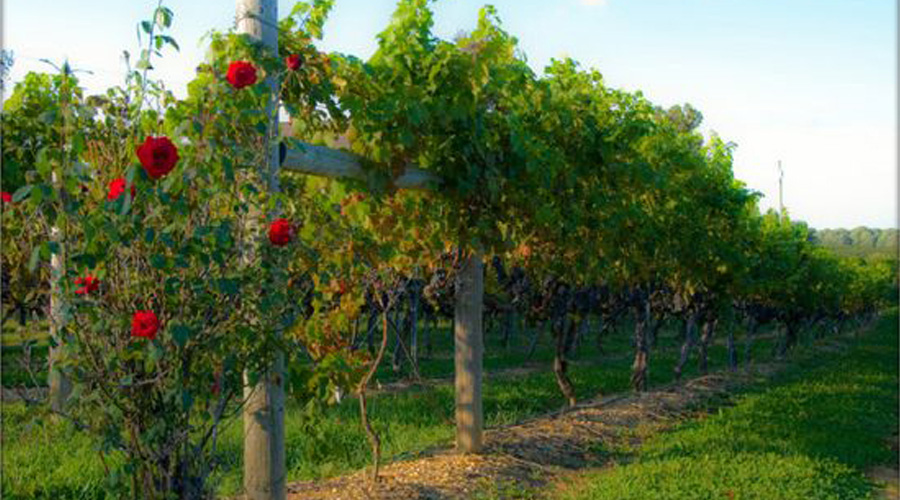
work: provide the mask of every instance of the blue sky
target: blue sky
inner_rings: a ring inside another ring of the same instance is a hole
[[[763,208],[777,205],[777,161],[781,159],[785,172],[785,204],[795,219],[803,219],[815,227],[897,227],[897,17],[895,0],[494,0],[506,30],[517,36],[530,64],[538,71],[553,57],[569,56],[602,72],[609,86],[642,91],[655,103],[666,106],[688,102],[704,113],[704,128],[738,144],[735,154],[735,175],[765,195]],[[68,58],[75,66],[93,71],[94,75],[82,75],[82,83],[93,92],[122,82],[121,50],[137,51],[135,24],[153,10],[155,0],[11,0],[4,3],[4,45],[17,56],[11,79],[17,82],[27,71],[48,69],[36,60]],[[180,53],[171,52],[157,64],[157,71],[180,95],[204,53],[198,39],[211,28],[229,29],[235,13],[232,0],[171,0],[165,3],[175,11],[173,35],[183,47]],[[375,49],[375,35],[388,23],[395,0],[338,0],[327,26],[323,48],[367,57]],[[435,3],[437,35],[447,38],[474,25],[482,1],[442,0]],[[279,0],[280,13],[289,13],[293,0]]]

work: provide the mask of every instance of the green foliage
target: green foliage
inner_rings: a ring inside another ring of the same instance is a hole
[[[36,414],[37,409],[20,404],[3,403],[3,438],[2,444],[4,475],[2,482],[2,493],[4,498],[21,499],[98,499],[111,498],[103,493],[105,475],[103,465],[90,437],[66,422],[55,421],[43,411]]]
[[[858,257],[870,259],[875,258],[896,260],[898,255],[898,230],[894,228],[884,229],[858,227],[851,231],[846,229],[827,229],[811,230],[810,235],[814,242],[823,246],[842,256],[849,257]]]
[[[111,468],[103,484],[114,497],[130,489],[134,495],[175,492],[192,498],[208,491],[218,426],[227,418],[225,410],[243,398],[243,372],[253,381],[265,371],[276,348],[285,349],[282,333],[297,322],[300,306],[287,283],[303,270],[303,261],[293,258],[303,249],[300,241],[283,248],[270,245],[264,235],[269,212],[296,219],[302,199],[268,195],[268,173],[258,169],[275,145],[274,137],[260,136],[270,119],[266,106],[273,98],[271,87],[261,84],[238,91],[223,77],[230,60],[253,60],[263,76],[284,72],[282,59],[268,56],[245,36],[213,35],[210,58],[183,102],[175,99],[161,84],[148,78],[152,58],[165,45],[178,45],[162,32],[171,25],[172,11],[161,7],[138,29],[149,36],[149,44],[123,87],[86,99],[66,64],[57,75],[28,75],[4,112],[4,127],[13,138],[29,137],[3,150],[15,160],[29,161],[25,184],[4,207],[4,233],[14,235],[15,251],[3,253],[16,274],[11,292],[30,283],[22,263],[33,273],[47,268],[52,257],[61,261],[49,279],[63,305],[50,317],[60,333],[54,341],[62,346],[53,368],[74,383],[66,408],[55,410],[87,434]],[[179,155],[173,171],[154,180],[138,162],[134,150],[149,136],[170,137]],[[161,326],[152,338],[137,338],[130,323],[136,311],[153,311]],[[90,275],[101,282],[100,288],[83,294],[74,281]],[[108,185],[119,177],[132,187],[116,197],[108,193]],[[323,367],[336,373],[339,359]]]
[[[14,86],[12,95],[4,102],[3,112],[0,116],[0,124],[4,132],[2,155],[2,190],[12,193],[17,191],[28,182],[27,173],[35,169],[46,171],[48,167],[47,148],[58,147],[64,143],[63,130],[56,126],[61,120],[66,120],[66,132],[77,131],[82,140],[91,133],[93,112],[89,108],[74,106],[65,106],[64,103],[78,103],[83,97],[72,67],[67,62],[62,65],[58,74],[48,74],[30,73]]]

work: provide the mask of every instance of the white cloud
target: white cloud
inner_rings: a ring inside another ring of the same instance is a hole
[[[608,0],[580,0],[580,4],[587,6],[605,6],[608,2]]]

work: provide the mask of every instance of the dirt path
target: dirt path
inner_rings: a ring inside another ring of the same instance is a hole
[[[878,466],[868,469],[866,472],[867,477],[875,482],[883,485],[878,493],[878,498],[884,500],[900,500],[900,469],[894,467]],[[900,451],[900,435],[895,434],[887,440],[888,443],[895,455]]]
[[[642,394],[619,395],[586,402],[572,410],[547,415],[512,426],[487,430],[485,434],[486,449],[484,454],[465,456],[455,454],[452,449],[436,449],[421,454],[416,458],[391,464],[382,469],[381,481],[373,486],[368,480],[368,470],[324,481],[297,482],[289,485],[289,499],[469,499],[478,491],[486,489],[496,491],[506,488],[530,488],[542,486],[566,472],[611,463],[616,459],[603,451],[622,444],[638,445],[646,435],[672,425],[681,418],[724,402],[729,390],[760,376],[758,371],[750,375],[718,373],[688,381],[680,385],[673,384]],[[766,373],[771,373],[773,367],[768,365]]]
[[[449,447],[432,449],[411,458],[382,467],[381,480],[375,485],[369,481],[369,470],[327,480],[291,483],[288,488],[290,499],[332,500],[381,499],[473,499],[479,493],[489,493],[488,498],[539,498],[534,489],[553,484],[562,477],[584,469],[613,465],[626,458],[611,454],[608,450],[638,446],[649,436],[673,427],[686,418],[701,417],[710,410],[730,404],[730,398],[737,387],[768,380],[787,366],[786,360],[752,366],[751,372],[720,372],[689,380],[681,384],[670,384],[642,394],[622,394],[585,402],[574,409],[541,416],[514,425],[486,430],[485,436],[486,450],[480,455],[458,455]],[[820,350],[844,350],[847,344],[836,339],[817,345]],[[895,476],[894,471],[879,470],[870,472],[883,481]],[[896,498],[896,483],[889,483],[883,498]]]

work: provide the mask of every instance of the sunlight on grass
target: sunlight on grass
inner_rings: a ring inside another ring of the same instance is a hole
[[[635,463],[603,470],[584,477],[562,497],[567,500],[606,499],[686,499],[706,498],[777,499],[843,499],[872,498],[872,486],[863,475],[863,469],[871,465],[897,462],[897,456],[885,445],[884,437],[897,430],[898,376],[897,313],[881,321],[877,329],[846,355],[831,353],[814,356],[787,370],[775,388],[737,398],[735,406],[721,410],[708,418],[684,423],[677,430],[652,437],[638,450]]]

